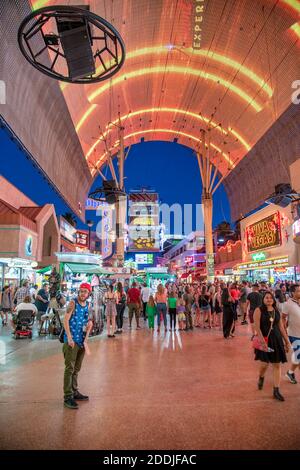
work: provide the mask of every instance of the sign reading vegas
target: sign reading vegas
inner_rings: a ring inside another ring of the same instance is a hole
[[[248,252],[253,252],[258,250],[262,250],[267,248],[279,246],[282,242],[281,237],[280,213],[279,211],[265,218],[246,227],[245,232],[247,242],[247,246]]]

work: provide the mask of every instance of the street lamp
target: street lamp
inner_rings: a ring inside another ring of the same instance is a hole
[[[89,235],[88,248],[90,252],[91,246],[91,228],[93,227],[94,223],[92,220],[88,220],[86,223],[89,228]]]

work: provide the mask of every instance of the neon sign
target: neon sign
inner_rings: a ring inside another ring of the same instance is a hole
[[[261,261],[266,259],[266,257],[265,253],[261,252],[253,254],[252,253],[251,257],[253,261]]]
[[[248,270],[263,269],[281,267],[290,265],[289,264],[289,259],[288,257],[285,257],[281,258],[273,258],[258,262],[258,261],[250,263],[238,264],[236,267],[238,271],[243,270]]]
[[[277,212],[257,222],[246,227],[245,232],[247,244],[247,248],[248,252],[256,251],[267,248],[279,246],[282,242],[281,237],[281,233],[280,214],[281,213]]]

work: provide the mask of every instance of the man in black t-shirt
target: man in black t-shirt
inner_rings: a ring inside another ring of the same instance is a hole
[[[267,283],[263,281],[260,283],[260,287],[258,291],[262,296],[268,291]]]
[[[49,302],[49,284],[44,282],[43,287],[43,288],[38,291],[36,297],[35,304],[38,310],[37,318],[41,325],[41,318],[46,312],[48,308]]]
[[[255,309],[261,306],[262,302],[262,295],[259,291],[259,285],[257,284],[253,284],[253,288],[251,293],[247,295],[247,307],[249,311],[249,318],[253,335],[255,334],[254,323],[254,319],[253,317]]]

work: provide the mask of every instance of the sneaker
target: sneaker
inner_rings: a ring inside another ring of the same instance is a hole
[[[73,399],[76,400],[85,401],[89,400],[89,397],[82,394],[78,391],[76,391],[75,393],[74,391]]]
[[[71,409],[78,409],[78,405],[73,398],[69,398],[64,400],[64,406]]]
[[[297,379],[296,381],[295,374],[293,373],[289,373],[291,372],[287,371],[286,376],[292,384],[297,384]]]
[[[278,400],[281,401],[285,401],[284,397],[281,394],[279,390],[279,388],[275,388],[274,386],[273,393],[273,397]]]

